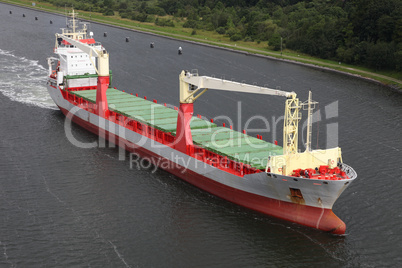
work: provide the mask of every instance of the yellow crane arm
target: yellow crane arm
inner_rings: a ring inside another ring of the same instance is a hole
[[[260,94],[273,95],[287,97],[295,97],[297,93],[291,92],[281,91],[281,90],[264,87],[231,81],[207,76],[200,76],[192,74],[188,72],[183,71],[180,75],[180,103],[192,103],[202,94],[209,89],[237,92]],[[196,96],[195,94],[200,91],[202,91]]]

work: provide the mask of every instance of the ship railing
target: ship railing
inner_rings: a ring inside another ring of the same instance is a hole
[[[341,166],[341,170],[345,172],[347,176],[351,179],[355,179],[357,176],[357,174],[353,168],[348,165],[344,163],[342,163]]]
[[[192,69],[191,71],[191,75],[194,76],[198,76],[199,74],[198,73],[198,69]]]
[[[90,46],[102,46],[100,42],[96,42],[92,44],[87,44]]]
[[[58,45],[58,48],[75,48],[75,46],[73,45],[66,45],[61,43],[61,44]]]
[[[58,46],[58,48],[76,48],[76,46],[72,45],[68,45],[61,43],[59,43]],[[96,42],[92,44],[87,44],[87,45],[95,47],[102,47],[102,46],[101,42]]]

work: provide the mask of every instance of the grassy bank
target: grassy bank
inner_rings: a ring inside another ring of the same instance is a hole
[[[372,79],[379,81],[384,84],[389,85],[402,90],[402,72],[390,71],[383,71],[379,72],[362,67],[349,65],[343,63],[320,59],[289,50],[285,50],[281,52],[275,51],[269,49],[266,42],[260,42],[232,41],[227,37],[214,32],[201,30],[195,30],[188,28],[183,28],[182,25],[186,21],[171,17],[174,21],[176,27],[165,27],[157,26],[153,23],[144,23],[126,19],[121,19],[118,15],[112,16],[103,16],[102,14],[91,12],[79,11],[80,18],[91,21],[109,24],[121,27],[142,31],[184,40],[191,41],[242,51],[247,53],[263,55],[289,61],[333,69],[339,71]],[[64,14],[66,8],[53,6],[49,3],[35,1],[36,5],[32,7],[32,1],[28,0],[0,0],[0,2],[9,3],[45,11]]]

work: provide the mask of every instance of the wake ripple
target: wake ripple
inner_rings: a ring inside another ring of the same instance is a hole
[[[53,102],[46,89],[47,69],[40,65],[37,61],[28,59],[14,55],[12,52],[0,49],[0,92],[11,100],[26,104],[38,106],[38,107],[57,110],[57,106]]]

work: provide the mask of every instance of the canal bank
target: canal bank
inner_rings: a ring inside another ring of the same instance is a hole
[[[342,74],[361,79],[389,87],[392,90],[396,92],[402,92],[402,81],[395,78],[364,70],[358,69],[352,66],[346,66],[340,62],[337,64],[329,63],[322,60],[304,57],[299,55],[297,56],[285,55],[271,51],[265,51],[258,49],[248,47],[244,47],[234,44],[230,44],[201,39],[177,34],[169,33],[164,31],[149,29],[144,30],[144,27],[130,26],[122,23],[118,23],[108,20],[109,17],[103,17],[106,19],[100,19],[92,18],[90,14],[88,17],[88,12],[79,11],[86,15],[81,19],[91,22],[109,26],[116,28],[157,36],[162,36],[166,38],[183,41],[188,43],[197,44],[214,48],[222,49],[247,55],[259,57],[296,64],[329,72],[333,72]],[[22,3],[17,3],[13,1],[2,0],[1,2],[12,5],[56,15],[65,16],[65,15],[58,12],[39,5],[32,6],[28,6]]]

